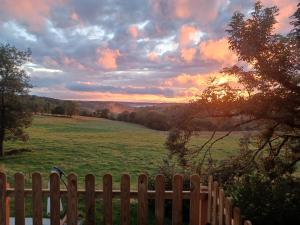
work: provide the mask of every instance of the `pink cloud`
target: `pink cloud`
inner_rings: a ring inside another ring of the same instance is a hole
[[[108,48],[104,49],[102,49],[98,48],[97,51],[98,57],[99,55],[97,62],[101,67],[107,70],[113,70],[117,69],[118,65],[117,64],[117,58],[121,56],[121,55],[118,49],[114,50]]]
[[[228,42],[226,38],[221,38],[223,39],[215,40],[210,40],[203,42],[201,42],[199,46],[200,50],[201,58],[208,61],[213,60],[220,63],[224,66],[229,65],[231,65],[237,62],[237,56],[231,51],[230,51]]]
[[[39,31],[43,26],[46,18],[49,16],[51,8],[55,6],[62,5],[64,2],[64,0],[50,1],[52,0],[2,0],[1,3],[1,10],[0,8],[1,13],[8,13],[9,16],[21,22],[26,23],[29,27],[29,29],[35,31]]]
[[[180,34],[179,38],[180,46],[183,47],[187,46],[188,45],[192,42],[197,38],[197,34],[199,33],[199,30],[194,27],[195,26],[183,25],[180,30]]]
[[[136,25],[131,25],[128,30],[129,34],[133,37],[131,38],[137,38],[139,34],[138,29]]]
[[[72,14],[71,12],[70,19],[74,21],[79,21],[79,19],[80,19],[78,14],[76,12],[73,12]]]
[[[158,57],[156,53],[154,52],[150,52],[149,54],[148,52],[147,58],[151,61],[156,61]]]
[[[184,48],[182,49],[181,50],[181,57],[187,62],[191,62],[193,60],[197,50],[195,49],[197,48]]]
[[[290,20],[290,18],[288,17],[292,16],[295,11],[296,11],[297,5],[300,2],[297,0],[262,0],[262,4],[267,7],[273,6],[275,5],[280,9],[279,14],[276,19],[277,19],[278,23],[275,26],[276,31],[279,32],[287,32],[291,29],[291,25],[289,24]]]
[[[70,57],[64,56],[62,56],[62,63],[67,66],[68,66],[73,69],[75,68],[80,70],[87,71],[93,71],[91,70],[93,69],[89,68],[76,60],[76,59]]]

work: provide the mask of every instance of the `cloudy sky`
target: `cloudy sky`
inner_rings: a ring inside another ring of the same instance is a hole
[[[228,48],[225,29],[234,11],[238,10],[247,14],[253,6],[254,0],[0,0],[0,42],[12,44],[21,49],[31,48],[32,52],[32,62],[25,66],[30,75],[33,86],[32,94],[64,99],[154,102],[186,102],[206,87],[210,78],[216,75],[218,82],[223,82],[232,78],[224,77],[218,73],[221,68],[236,63],[236,56]],[[289,17],[295,11],[298,0],[262,0],[265,6],[277,5],[281,11],[277,19],[276,31],[283,34],[289,30]]]

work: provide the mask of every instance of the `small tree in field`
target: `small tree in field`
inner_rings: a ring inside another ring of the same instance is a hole
[[[31,121],[31,113],[27,109],[26,101],[24,97],[28,95],[29,90],[31,86],[29,82],[29,78],[26,73],[24,69],[22,69],[22,65],[29,61],[31,53],[30,50],[25,51],[21,51],[12,46],[8,44],[1,44],[0,47],[0,157],[4,157],[4,141],[8,139],[20,139],[24,141],[29,137],[24,133],[24,129],[30,125]]]

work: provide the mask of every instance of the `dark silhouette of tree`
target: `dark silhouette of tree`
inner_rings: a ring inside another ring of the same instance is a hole
[[[28,95],[28,92],[31,87],[29,82],[29,78],[24,70],[21,66],[29,61],[31,53],[30,50],[25,51],[21,51],[12,46],[8,44],[1,44],[0,47],[0,157],[4,157],[4,140],[9,139],[20,139],[24,141],[27,140],[28,137],[24,131],[24,128],[28,127],[31,123],[31,114],[28,110],[25,99],[24,97]]]
[[[180,158],[185,157],[193,159],[202,153],[203,158],[196,167],[199,171],[207,158],[209,165],[213,165],[210,152],[213,145],[236,130],[244,126],[248,126],[255,131],[244,140],[243,148],[244,152],[235,163],[229,162],[236,167],[232,171],[244,170],[252,166],[257,167],[257,160],[264,158],[264,168],[270,171],[276,167],[278,158],[284,157],[287,163],[280,173],[288,172],[300,159],[300,76],[299,72],[300,64],[299,56],[300,52],[299,37],[300,12],[299,7],[293,16],[291,24],[295,27],[286,36],[274,33],[275,18],[278,13],[278,7],[263,8],[260,2],[257,2],[249,18],[238,12],[234,14],[227,30],[230,49],[237,54],[239,61],[236,65],[223,69],[222,73],[237,77],[240,88],[233,87],[229,84],[216,85],[212,84],[200,95],[198,99],[190,104],[189,110],[177,119],[176,129],[172,130],[167,140],[167,145],[172,153]],[[213,132],[211,138],[202,145],[195,148],[186,147],[197,129],[192,122],[195,118],[207,118],[218,119],[220,123],[230,118],[235,118],[237,122],[233,124],[227,133],[223,137],[218,136]],[[187,160],[180,159],[184,166],[192,166],[187,164]]]

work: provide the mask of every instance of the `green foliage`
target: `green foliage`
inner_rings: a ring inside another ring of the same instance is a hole
[[[24,133],[24,129],[30,125],[31,121],[31,113],[29,112],[27,103],[23,97],[28,95],[28,92],[31,87],[29,82],[29,78],[26,73],[22,68],[22,65],[29,61],[31,53],[30,50],[24,51],[19,51],[14,47],[7,44],[5,45],[1,44],[0,47],[0,156],[4,156],[3,144],[4,140],[12,139],[11,140],[19,139],[24,141],[28,139],[28,136]]]
[[[243,176],[235,180],[232,185],[229,186],[227,193],[232,197],[235,204],[239,206],[244,217],[250,219],[253,224],[262,225],[277,225],[296,224],[300,224],[300,181],[290,176],[283,176],[273,180],[261,173],[251,173]]]

